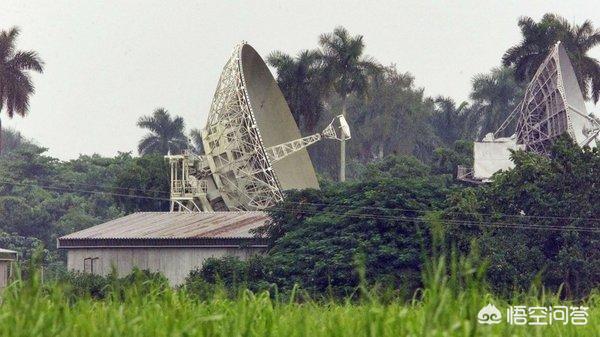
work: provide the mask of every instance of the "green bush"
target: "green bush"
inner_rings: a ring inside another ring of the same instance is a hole
[[[254,255],[246,260],[241,260],[240,258],[232,256],[227,256],[220,258],[210,258],[205,261],[202,267],[191,271],[184,283],[184,287],[188,289],[190,292],[205,298],[218,291],[223,291],[227,292],[231,295],[235,295],[240,289],[248,289],[254,292],[258,292],[270,289],[274,286],[270,281],[271,268],[269,264],[269,257],[261,255]]]
[[[147,293],[155,289],[164,290],[170,288],[168,281],[162,274],[144,270],[140,270],[136,268],[129,274],[123,277],[119,278],[113,270],[109,275],[104,276],[72,271],[67,273],[57,280],[58,282],[66,286],[71,297],[73,298],[90,297],[96,299],[103,299],[112,296],[123,297],[125,289],[129,289],[134,288],[142,294]]]

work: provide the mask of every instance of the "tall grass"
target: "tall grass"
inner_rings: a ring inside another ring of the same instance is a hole
[[[478,325],[476,315],[480,308],[491,302],[504,309],[510,304],[536,305],[567,304],[556,296],[534,287],[529,294],[517,294],[509,300],[498,299],[489,294],[483,281],[483,269],[471,263],[469,259],[455,257],[450,259],[436,258],[427,265],[424,272],[424,287],[408,302],[399,300],[383,301],[363,283],[359,300],[295,301],[293,294],[284,301],[266,292],[255,294],[249,291],[241,291],[235,299],[218,293],[202,300],[185,289],[173,289],[148,281],[138,282],[126,287],[116,286],[108,291],[106,298],[99,300],[86,296],[73,297],[68,285],[59,283],[43,286],[35,273],[28,280],[17,280],[4,291],[0,308],[0,336],[100,336],[104,337],[115,336],[221,336],[225,337],[242,336],[394,336],[581,336],[600,337],[600,296],[592,295],[583,303],[590,308],[589,325],[581,326],[554,324],[546,327],[514,326],[503,323],[491,326]]]

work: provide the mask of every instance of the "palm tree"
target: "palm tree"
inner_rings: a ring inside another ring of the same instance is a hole
[[[199,129],[195,128],[190,131],[190,138],[193,149],[196,154],[203,154],[204,152],[204,148],[202,138],[202,131]]]
[[[31,70],[41,73],[43,72],[43,62],[39,57],[37,53],[33,51],[16,51],[15,42],[19,34],[19,30],[16,26],[6,31],[0,31],[0,112],[4,109],[10,119],[16,114],[24,117],[27,113],[29,108],[29,97],[35,90],[29,72]],[[1,138],[2,127],[0,119],[0,153],[2,149]]]
[[[370,58],[363,54],[365,46],[361,35],[351,36],[345,28],[340,26],[335,28],[333,32],[321,35],[319,40],[319,44],[322,49],[322,58],[324,65],[326,75],[331,86],[341,98],[342,115],[346,116],[346,105],[348,96],[354,93],[360,96],[365,95],[368,87],[370,76],[378,73],[381,67]],[[342,141],[340,150],[340,181],[345,181],[345,141]]]
[[[531,17],[523,17],[519,19],[518,25],[524,38],[520,43],[508,49],[503,56],[502,61],[505,66],[514,66],[516,78],[520,81],[528,81],[532,79],[536,71],[556,42],[561,41],[564,45],[575,71],[580,88],[586,100],[592,98],[596,103],[600,96],[600,65],[596,59],[586,55],[589,51],[600,43],[600,31],[594,28],[590,20],[586,20],[580,25],[573,25],[560,16],[553,14],[545,14],[540,21],[536,23]]]
[[[163,155],[181,153],[188,145],[188,140],[184,132],[184,121],[182,117],[177,116],[172,118],[167,110],[163,108],[156,108],[151,116],[144,116],[139,118],[137,124],[140,128],[144,128],[150,130],[148,134],[142,138],[138,145],[138,150],[141,155],[152,154],[159,154]]]
[[[514,71],[510,68],[503,67],[501,68],[493,68],[490,73],[476,75],[473,79],[472,84],[472,90],[470,97],[474,102],[471,112],[474,119],[475,133],[476,138],[482,137],[485,133],[494,132],[499,128],[520,101],[522,97],[523,89],[515,80]],[[507,127],[510,130],[515,128]]]
[[[320,119],[323,109],[323,99],[327,93],[322,64],[322,59],[319,51],[314,51],[304,50],[294,57],[279,51],[274,52],[269,55],[267,59],[268,63],[277,69],[277,82],[284,95],[296,122],[304,133],[312,133]]]
[[[434,100],[435,104],[434,112],[431,117],[431,123],[434,128],[437,135],[447,147],[451,147],[457,140],[464,138],[464,134],[468,108],[468,102],[462,102],[458,107],[452,98],[439,96]]]

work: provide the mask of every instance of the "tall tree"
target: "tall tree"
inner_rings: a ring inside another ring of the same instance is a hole
[[[515,81],[514,72],[511,68],[501,67],[503,68],[493,68],[490,73],[476,75],[473,80],[472,85],[472,91],[469,97],[474,101],[471,111],[471,121],[474,128],[474,137],[481,138],[485,133],[494,132],[500,127],[521,100],[523,92],[523,88]],[[506,129],[514,131],[514,126]]]
[[[27,139],[19,132],[10,128],[6,128],[8,129],[4,129],[0,136],[2,138],[1,142],[3,146],[3,150],[2,155],[6,155],[11,152],[23,147],[31,145],[31,142]]]
[[[304,133],[312,133],[320,119],[323,109],[323,99],[327,92],[322,63],[321,55],[319,51],[304,50],[294,57],[279,51],[274,52],[269,55],[267,59],[268,63],[277,69],[277,81],[290,107],[293,116],[296,122]]]
[[[29,71],[43,72],[43,62],[35,51],[24,51],[16,50],[15,42],[19,34],[19,30],[16,26],[6,31],[0,31],[0,114],[4,108],[8,117],[12,119],[15,114],[22,116],[27,114],[29,107],[29,98],[35,91],[30,75]],[[0,154],[2,150],[1,137],[2,128],[0,119]]]
[[[594,28],[591,21],[587,20],[579,25],[570,23],[560,16],[553,14],[545,14],[539,22],[535,22],[531,17],[523,17],[519,19],[518,25],[521,31],[523,38],[520,43],[508,49],[503,56],[502,61],[505,66],[515,66],[516,76],[519,81],[528,81],[534,76],[536,71],[557,41],[562,41],[575,70],[578,82],[585,99],[592,98],[595,103],[600,97],[600,64],[595,58],[588,56],[588,52],[600,43],[600,31]]]
[[[150,154],[158,154],[163,155],[179,153],[188,147],[188,140],[184,132],[184,121],[182,117],[178,116],[172,118],[167,110],[163,108],[157,108],[151,116],[144,116],[139,118],[137,125],[142,128],[150,130],[150,132],[138,143],[138,152],[143,155]]]
[[[382,67],[382,71],[369,86],[369,93],[370,99],[366,101],[354,96],[350,97],[347,104],[352,113],[348,118],[348,122],[353,126],[353,146],[347,154],[361,162],[369,162],[375,159],[381,159],[390,154],[413,155],[422,159],[431,156],[431,152],[436,145],[434,131],[430,124],[430,118],[434,108],[433,101],[425,96],[422,88],[415,87],[414,78],[411,74],[399,72],[394,66]],[[338,107],[339,102],[335,101],[329,109],[333,110]],[[353,165],[348,165],[349,170],[352,170]]]
[[[322,49],[322,57],[324,64],[326,74],[332,87],[342,100],[342,115],[347,116],[346,105],[348,96],[354,93],[362,97],[366,93],[370,76],[379,72],[380,66],[370,58],[364,55],[364,50],[365,46],[361,35],[353,36],[343,27],[335,27],[333,33],[324,34],[320,36],[319,43]],[[342,141],[340,151],[340,172],[339,177],[341,182],[345,180],[345,159],[346,146],[345,141]]]
[[[457,106],[454,100],[448,97],[439,97],[435,99],[435,109],[433,114],[431,117],[431,123],[442,142],[448,147],[452,146],[456,140],[463,139],[467,115],[468,103],[464,102]]]

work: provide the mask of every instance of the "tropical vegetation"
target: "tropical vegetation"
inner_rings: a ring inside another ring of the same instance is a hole
[[[481,278],[485,269],[473,266],[471,258],[448,258],[441,256],[427,266],[422,276],[424,285],[410,300],[404,301],[363,285],[357,287],[353,297],[341,301],[326,297],[312,298],[299,289],[284,296],[275,289],[254,293],[242,287],[232,294],[217,286],[201,293],[191,286],[173,290],[160,275],[136,271],[122,279],[112,275],[105,278],[89,275],[75,275],[64,281],[41,284],[39,274],[35,272],[26,280],[16,282],[4,291],[0,319],[0,335],[5,336],[226,336],[482,336],[597,336],[600,299],[595,295],[582,302],[566,301],[538,287],[533,287],[526,292],[515,292],[509,297],[501,298],[490,294]],[[531,307],[545,307],[564,306],[587,309],[587,324],[575,326],[569,316],[565,321],[554,321],[546,326],[518,325],[508,323],[506,313],[510,307],[520,305]],[[478,324],[478,311],[491,303],[501,310],[502,318],[497,325]]]
[[[555,44],[560,41],[564,46],[573,65],[579,85],[585,99],[593,99],[595,104],[600,97],[600,65],[596,59],[589,55],[589,51],[600,44],[600,30],[595,28],[590,20],[586,20],[581,24],[572,24],[559,15],[548,13],[538,22],[530,17],[521,17],[518,23],[523,38],[521,42],[509,48],[503,56],[502,61],[505,66],[514,66],[516,78],[520,81],[526,82],[532,78],[539,67]]]
[[[69,273],[65,269],[65,255],[54,248],[57,237],[136,211],[168,210],[168,170],[163,156],[189,150],[202,154],[201,129],[185,130],[184,119],[159,108],[136,124],[149,132],[138,144],[139,158],[127,152],[109,158],[93,154],[62,162],[48,155],[45,148],[11,129],[0,134],[4,149],[0,156],[0,247],[19,250],[23,266],[31,263],[3,294],[0,334],[4,336],[66,335],[248,335],[327,335],[504,336],[508,335],[597,336],[600,269],[599,180],[600,150],[579,147],[566,137],[557,142],[548,157],[518,151],[512,154],[515,168],[495,174],[492,184],[473,187],[455,179],[456,166],[472,162],[473,141],[499,129],[521,99],[524,84],[555,42],[561,39],[573,61],[580,85],[587,98],[598,101],[600,77],[596,61],[587,54],[597,44],[598,34],[588,20],[578,26],[550,13],[537,22],[527,17],[518,21],[524,39],[504,54],[503,65],[474,76],[468,101],[463,102],[441,95],[430,97],[415,84],[415,77],[393,65],[385,66],[365,55],[364,39],[341,27],[321,36],[314,49],[305,50],[294,56],[274,51],[267,60],[277,70],[277,80],[303,135],[314,133],[329,123],[332,117],[343,112],[352,126],[353,138],[347,143],[348,181],[338,182],[341,158],[332,158],[338,144],[325,142],[309,150],[321,181],[321,190],[286,191],[286,200],[268,210],[274,222],[255,232],[270,239],[267,253],[243,261],[232,257],[210,260],[200,269],[191,272],[182,288],[173,289],[162,276],[138,270],[125,278]],[[590,324],[583,327],[557,325],[527,329],[506,324],[489,326],[477,325],[477,311],[489,302],[506,309],[509,305],[584,305],[590,307]],[[42,64],[35,52],[14,52],[16,30],[0,33],[0,98],[7,115],[24,114],[33,88],[28,71],[42,71]],[[9,78],[4,71],[20,53],[28,54],[30,62],[18,63],[21,75]],[[510,123],[497,135],[508,136],[515,125]],[[44,267],[45,284],[39,281],[39,264]],[[6,88],[23,90],[9,95]]]
[[[0,117],[3,110],[10,119],[16,115],[25,116],[29,110],[29,101],[30,97],[35,91],[31,78],[30,71],[39,72],[43,72],[44,63],[35,51],[24,51],[16,49],[16,40],[20,32],[16,26],[6,31],[0,31]],[[2,125],[0,120],[0,154],[2,151]]]
[[[184,130],[185,126],[183,118],[178,116],[172,117],[166,109],[162,108],[158,108],[149,116],[144,116],[140,117],[137,123],[138,127],[151,131],[139,141],[138,148],[139,153],[143,155],[150,154],[157,154],[161,155],[174,154],[178,154],[188,147],[188,140]]]

